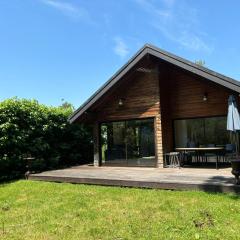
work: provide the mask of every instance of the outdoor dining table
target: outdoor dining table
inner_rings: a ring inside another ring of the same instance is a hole
[[[216,153],[216,169],[218,169],[218,161],[219,155],[218,155],[219,153],[224,151],[225,148],[223,147],[179,147],[174,149],[177,150],[175,151],[187,153],[188,152],[193,152],[193,151],[197,153],[197,156],[199,156],[199,153],[204,153],[208,152],[212,153]]]

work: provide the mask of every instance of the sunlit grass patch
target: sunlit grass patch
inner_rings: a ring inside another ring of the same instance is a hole
[[[133,239],[238,239],[240,231],[239,227],[240,217],[239,211],[240,207],[240,199],[237,195],[223,194],[213,194],[201,192],[170,191],[112,187],[107,187],[84,185],[80,185],[25,181],[18,181],[7,184],[0,185],[0,239],[14,239],[54,239]]]

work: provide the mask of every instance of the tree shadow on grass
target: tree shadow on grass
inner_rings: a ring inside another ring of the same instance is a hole
[[[2,188],[6,187],[10,184],[14,183],[20,180],[24,180],[23,176],[22,178],[7,179],[1,180],[0,183],[0,188]]]
[[[203,191],[215,194],[222,193],[226,194],[229,197],[235,200],[239,200],[240,198],[240,185],[237,185],[236,186],[234,177],[216,176],[211,176],[213,177],[209,177],[200,187]],[[228,194],[231,193],[233,194]]]

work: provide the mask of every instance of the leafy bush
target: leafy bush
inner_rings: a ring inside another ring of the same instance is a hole
[[[27,163],[26,156],[30,156],[34,157],[30,165],[32,171],[38,171],[87,162],[91,160],[92,154],[92,149],[90,128],[86,126],[78,124],[69,124],[67,120],[73,110],[70,105],[64,105],[60,107],[48,107],[39,103],[35,100],[31,100],[13,98],[0,102],[0,179],[4,177],[14,177],[25,172]]]

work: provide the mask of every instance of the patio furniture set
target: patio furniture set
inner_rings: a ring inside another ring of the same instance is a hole
[[[175,148],[175,152],[171,152],[167,153],[164,154],[164,167],[182,167],[185,165],[191,165],[197,163],[203,164],[206,163],[215,162],[217,170],[218,168],[219,163],[227,163],[231,161],[236,155],[235,146],[234,144],[227,144],[224,146],[215,146],[211,144],[207,145],[209,146],[203,147],[205,146],[197,147],[181,147]]]

